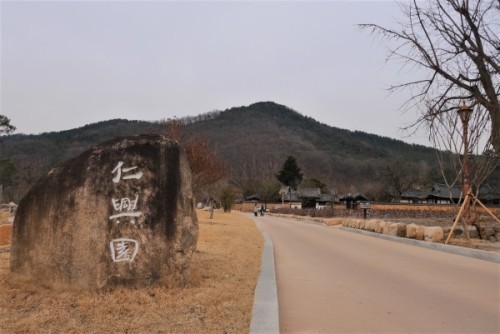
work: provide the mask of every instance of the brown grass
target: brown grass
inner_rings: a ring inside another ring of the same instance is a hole
[[[209,221],[206,212],[198,211],[200,223],[200,238],[198,244],[198,249],[193,257],[191,268],[192,280],[188,287],[167,289],[156,286],[132,290],[120,287],[108,291],[76,293],[60,293],[42,289],[24,282],[14,281],[10,275],[8,265],[9,258],[8,247],[0,247],[0,333],[244,333],[249,331],[254,291],[260,268],[260,260],[263,241],[259,232],[251,221],[237,214],[227,214],[216,212],[215,219]]]
[[[0,225],[5,224],[9,223],[8,222],[8,218],[10,217],[10,214],[9,213],[4,211],[0,211]]]
[[[7,224],[3,225],[0,225],[0,246],[7,245],[11,244],[10,243],[12,231],[12,224]]]

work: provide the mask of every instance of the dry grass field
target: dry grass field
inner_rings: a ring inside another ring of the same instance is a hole
[[[41,289],[31,284],[13,280],[9,273],[9,245],[0,246],[0,334],[11,333],[248,333],[250,324],[254,290],[259,272],[263,241],[259,231],[251,221],[237,214],[227,214],[216,212],[214,219],[208,220],[208,212],[198,211],[200,226],[200,237],[196,253],[193,257],[191,269],[192,281],[188,287],[167,289],[156,286],[133,290],[120,287],[94,293],[87,292],[73,293],[68,292],[60,293]]]
[[[0,225],[5,224],[9,223],[8,222],[8,218],[10,217],[10,214],[8,212],[0,211]]]

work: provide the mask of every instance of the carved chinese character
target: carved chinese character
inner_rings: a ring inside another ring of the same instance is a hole
[[[133,171],[137,169],[137,166],[130,167],[126,168],[122,168],[122,167],[124,163],[121,161],[119,161],[114,169],[113,168],[112,174],[116,173],[116,176],[111,180],[115,183],[117,183],[122,179],[126,180],[127,179],[140,179],[143,175],[142,171],[141,173],[140,171],[134,174],[122,175],[122,173],[124,174]]]
[[[139,197],[139,195],[136,195],[135,199],[131,199],[126,197],[119,199],[112,198],[111,200],[114,210],[119,212],[109,217],[110,220],[125,217],[131,217],[130,223],[135,224],[135,220],[133,218],[138,217],[142,215],[142,211],[133,211],[136,209]],[[117,224],[121,223],[117,220]]]
[[[126,197],[119,199],[112,198],[112,204],[115,210],[120,212],[125,211],[133,211],[136,209],[138,201],[139,195],[136,195],[135,199],[131,199]]]
[[[110,242],[111,255],[114,262],[124,262],[122,261],[132,262],[134,259],[138,252],[138,241],[132,239],[122,238],[118,238],[120,239],[115,239]]]

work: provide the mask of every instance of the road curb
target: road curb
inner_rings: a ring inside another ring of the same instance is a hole
[[[252,312],[252,318],[250,326],[250,333],[255,334],[262,333],[279,334],[279,317],[278,300],[276,280],[275,269],[273,245],[272,241],[266,231],[262,228],[261,223],[254,219],[252,219],[264,238],[264,243],[261,264],[261,272],[258,279],[254,295],[254,300]]]
[[[412,245],[425,248],[436,250],[453,254],[463,256],[474,258],[491,262],[500,263],[500,253],[496,253],[492,252],[474,249],[457,246],[417,240],[405,238],[386,235],[353,228],[343,227],[342,226],[341,230],[343,230],[356,233],[388,240]]]

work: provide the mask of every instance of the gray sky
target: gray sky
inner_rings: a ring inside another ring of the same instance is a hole
[[[401,81],[410,73],[401,73],[397,64],[385,64],[385,47],[368,33],[357,28],[356,23],[376,23],[386,26],[393,25],[400,15],[397,4],[391,1],[255,2],[85,1],[26,2],[22,1],[1,1],[1,113],[9,117],[20,133],[37,133],[70,129],[99,121],[117,118],[152,120],[191,115],[264,101],[274,101],[331,126],[367,132],[428,145],[425,135],[408,138],[398,129],[416,119],[416,113],[402,113],[399,108],[407,97],[405,93],[388,96],[387,86]]]

